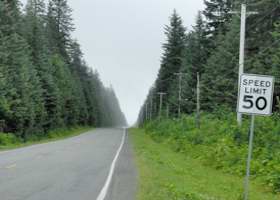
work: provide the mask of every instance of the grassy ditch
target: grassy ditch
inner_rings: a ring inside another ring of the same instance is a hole
[[[140,175],[140,180],[137,200],[215,200],[241,200],[243,191],[243,177],[223,171],[212,166],[205,164],[205,161],[198,156],[202,151],[197,148],[190,150],[190,153],[178,151],[175,151],[169,141],[158,141],[153,138],[153,136],[142,129],[131,129],[130,133],[134,146],[137,163]],[[269,188],[263,185],[261,181],[256,179],[251,182],[250,195],[250,199],[259,200],[278,200],[280,196],[271,192]]]

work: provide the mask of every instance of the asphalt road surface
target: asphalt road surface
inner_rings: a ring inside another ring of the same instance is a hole
[[[88,132],[79,136],[55,142],[37,145],[5,152],[0,152],[0,200],[134,200],[137,175],[129,142],[128,137],[124,129],[96,129],[98,130]]]

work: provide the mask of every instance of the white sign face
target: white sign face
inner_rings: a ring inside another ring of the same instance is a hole
[[[240,113],[248,114],[263,115],[270,115],[272,114],[272,110],[274,83],[274,78],[270,76],[266,76],[249,74],[243,74],[242,76],[241,74],[241,79],[239,85],[239,89],[238,106],[237,111]]]

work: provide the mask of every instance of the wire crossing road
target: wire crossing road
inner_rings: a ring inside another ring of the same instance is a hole
[[[33,146],[5,152],[0,152],[0,199],[3,200],[133,200],[136,189],[136,170],[133,161],[133,159],[127,136],[124,129],[96,129],[98,130],[88,132],[79,136],[55,142]]]

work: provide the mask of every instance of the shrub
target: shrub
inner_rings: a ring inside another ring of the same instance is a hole
[[[249,117],[244,117],[243,127],[239,127],[236,122],[236,114],[228,111],[219,110],[214,114],[204,113],[201,117],[201,126],[199,130],[195,126],[195,116],[184,116],[180,119],[175,120],[169,119],[163,119],[150,122],[144,126],[146,132],[150,134],[155,141],[169,143],[173,150],[191,155],[202,160],[204,164],[212,166],[216,168],[232,174],[244,175],[248,150],[249,128]],[[279,115],[275,115],[271,117],[257,117],[256,121],[255,130],[254,146],[253,157],[251,165],[251,173],[253,177],[259,177],[276,192],[280,192],[280,130]]]
[[[0,133],[0,146],[4,146],[11,145],[19,143],[19,139],[13,134],[7,133]]]

